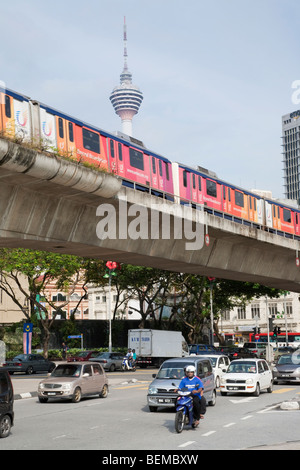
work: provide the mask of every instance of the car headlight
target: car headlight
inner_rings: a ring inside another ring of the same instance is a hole
[[[157,388],[153,386],[149,386],[148,393],[149,394],[157,394],[158,390]]]
[[[221,377],[221,381],[220,379],[221,384],[226,384],[226,379],[223,377]]]
[[[66,391],[67,391],[71,390],[72,384],[70,383],[66,383],[62,385],[62,389]]]
[[[253,378],[248,378],[246,381],[247,384],[252,384],[253,382]]]
[[[300,374],[300,368],[296,368],[298,369],[295,369],[294,373],[296,374]]]
[[[277,368],[275,367],[273,367],[273,371],[276,372],[277,372]]]
[[[44,383],[39,383],[38,388],[39,390],[43,390],[45,387]]]

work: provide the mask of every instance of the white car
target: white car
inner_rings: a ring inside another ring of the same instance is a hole
[[[215,379],[215,384],[216,388],[220,388],[220,382],[221,378],[227,370],[230,364],[230,360],[228,356],[220,354],[204,354],[206,355],[204,356],[209,358],[212,364],[213,371]]]
[[[273,378],[272,373],[266,361],[262,359],[247,359],[245,358],[232,361],[227,371],[221,379],[221,383],[220,387],[221,391],[221,395],[227,395],[228,392],[248,393],[252,393],[256,396],[259,396],[261,390],[266,390],[271,394],[273,387]]]

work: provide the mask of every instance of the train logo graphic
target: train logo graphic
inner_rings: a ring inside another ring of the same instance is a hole
[[[28,119],[28,111],[26,110],[20,111],[22,110],[17,110],[16,113],[16,119],[18,126],[23,127],[25,127],[27,123]]]
[[[46,137],[50,137],[51,136],[53,127],[52,126],[52,122],[43,121],[42,123],[42,127],[43,133]]]

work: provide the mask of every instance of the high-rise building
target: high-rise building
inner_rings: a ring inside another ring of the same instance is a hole
[[[297,200],[298,204],[300,203],[300,118],[300,110],[282,116],[282,149],[284,169],[284,193],[286,198],[289,199]]]
[[[114,88],[110,96],[110,99],[116,113],[122,119],[122,132],[132,137],[132,120],[134,115],[138,113],[143,97],[142,93],[137,86],[132,84],[132,75],[128,69],[127,60],[127,42],[126,21],[124,16],[124,34],[123,38],[124,42],[124,67],[120,77],[120,85]]]

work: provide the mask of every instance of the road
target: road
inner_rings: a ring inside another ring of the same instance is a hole
[[[108,377],[113,382],[107,399],[93,398],[84,399],[78,404],[58,401],[40,404],[36,397],[15,400],[15,424],[9,437],[1,441],[1,450],[43,450],[64,449],[114,451],[146,450],[153,451],[165,450],[181,452],[197,452],[204,449],[209,450],[224,449],[229,450],[246,449],[277,444],[289,442],[300,441],[299,415],[300,411],[286,411],[278,410],[277,405],[286,400],[300,396],[300,385],[276,385],[272,394],[264,392],[258,397],[239,395],[217,396],[217,403],[215,407],[208,407],[207,412],[198,429],[186,429],[180,434],[176,433],[174,427],[174,411],[165,409],[153,414],[149,412],[146,399],[148,385],[155,371],[146,369],[135,373],[109,373]],[[21,381],[31,384],[42,376],[27,377],[13,376],[14,388]],[[291,446],[300,449],[299,442]],[[131,382],[132,378],[138,382]]]

